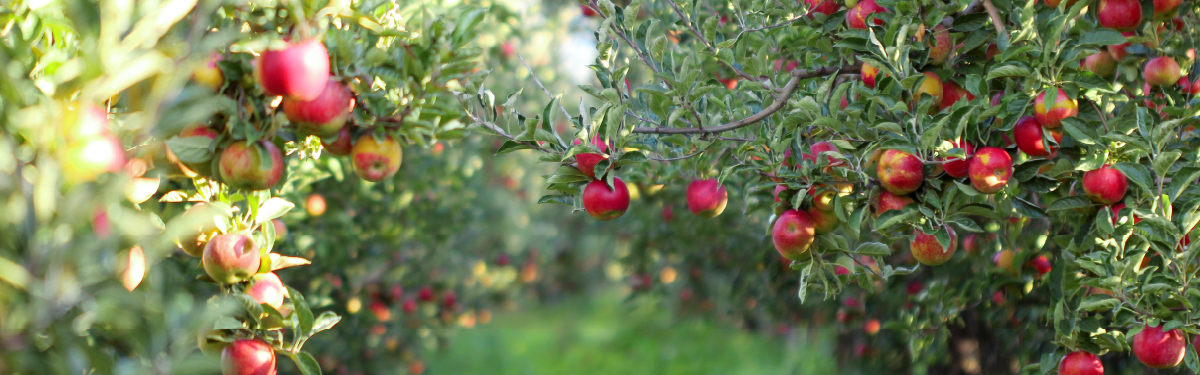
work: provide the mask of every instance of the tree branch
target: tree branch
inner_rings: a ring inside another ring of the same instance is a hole
[[[520,60],[527,69],[529,71],[530,75],[539,88],[552,100],[555,99],[554,95],[546,89],[544,85],[540,81],[531,67],[523,58],[519,52],[517,55]],[[569,119],[572,117],[568,112],[562,105],[561,101],[557,103],[559,108],[567,119]]]
[[[1004,23],[998,12],[998,11],[991,1],[992,0],[983,0],[982,3],[992,21],[998,35],[1004,35],[1005,33]]]
[[[705,128],[638,127],[633,129],[632,133],[653,134],[686,134],[709,133],[718,133],[733,130],[753,124],[777,112],[786,104],[787,100],[797,89],[801,80],[830,75],[840,71],[851,71],[861,69],[860,63],[841,66],[831,66],[812,69],[795,70],[790,73],[791,78],[783,88],[781,97],[770,105],[757,113],[746,118],[717,126]]]

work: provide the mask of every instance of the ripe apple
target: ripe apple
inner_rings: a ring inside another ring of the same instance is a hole
[[[815,229],[811,216],[806,212],[793,209],[789,209],[778,217],[772,228],[772,241],[777,251],[786,258],[793,260],[798,260],[814,241]]]
[[[1120,211],[1126,207],[1126,203],[1118,203],[1110,206],[1112,213],[1112,221],[1114,225],[1117,225],[1120,218]],[[1132,219],[1132,223],[1135,224],[1139,223],[1142,220],[1138,216],[1131,213]]]
[[[840,0],[804,0],[810,9],[810,13],[820,13],[828,16],[838,11],[841,7]]]
[[[1032,157],[1042,157],[1049,156],[1056,151],[1055,147],[1048,145],[1043,142],[1043,128],[1034,117],[1026,116],[1018,121],[1013,131],[1013,135],[1019,149],[1026,154]],[[1060,143],[1062,137],[1061,132],[1054,129],[1048,129],[1055,141]]]
[[[919,102],[922,95],[928,95],[932,97],[933,103],[937,104],[941,103],[943,91],[941,79],[935,74],[931,72],[922,72],[927,78],[923,80],[920,86],[915,88],[912,94],[912,101],[910,104],[910,108],[915,109]]]
[[[881,185],[888,191],[897,195],[905,195],[917,190],[923,182],[924,176],[923,164],[917,157],[902,151],[889,149],[885,151],[879,160],[877,170]]]
[[[1098,357],[1091,353],[1084,351],[1076,351],[1067,354],[1061,359],[1058,368],[1058,375],[1104,375],[1104,368]]]
[[[961,248],[969,254],[974,254],[978,252],[981,245],[981,240],[980,236],[973,234],[969,234],[963,237]]]
[[[59,161],[66,180],[76,183],[88,182],[94,180],[103,173],[120,171],[125,162],[124,150],[116,137],[109,135],[101,135],[75,142],[69,142],[58,149]]]
[[[862,0],[846,12],[846,20],[849,28],[854,29],[867,29],[867,18],[876,12],[888,12],[886,8],[877,5],[875,0]],[[883,25],[882,19],[874,18],[873,25]]]
[[[382,301],[376,300],[370,304],[368,308],[372,313],[375,317],[377,321],[386,322],[390,320],[391,315],[390,309]]]
[[[123,285],[128,291],[134,290],[144,278],[146,270],[146,265],[144,252],[140,246],[133,246],[124,256],[125,261],[122,269],[119,274]]]
[[[1012,264],[1015,253],[1010,250],[1002,250],[993,256],[993,261],[995,265],[999,268],[1006,270],[1010,273],[1016,273],[1016,271]]]
[[[1142,16],[1142,9],[1139,0],[1100,0],[1097,10],[1097,18],[1101,26],[1124,32],[1134,31],[1138,27],[1141,22]]]
[[[1034,109],[1035,117],[1040,124],[1046,128],[1057,128],[1061,126],[1061,120],[1078,114],[1078,105],[1076,100],[1069,97],[1061,88],[1057,88],[1054,104],[1048,108],[1045,102],[1045,92],[1040,93],[1036,99]]]
[[[201,65],[195,68],[192,73],[192,80],[199,85],[215,91],[220,89],[224,83],[224,76],[217,63],[222,59],[222,54],[218,52],[213,52],[207,60]]]
[[[1126,49],[1130,44],[1127,42],[1122,44],[1112,45],[1108,45],[1108,52],[1112,55],[1113,59],[1119,62],[1124,60],[1128,54]],[[1135,32],[1129,31],[1131,32],[1123,32],[1122,35],[1126,37],[1126,38],[1136,36]]]
[[[1123,199],[1127,190],[1127,180],[1125,175],[1121,171],[1114,168],[1107,164],[1098,169],[1083,173],[1082,186],[1085,194],[1094,201],[1098,203],[1108,205],[1116,203]]]
[[[929,51],[929,62],[934,65],[942,65],[954,50],[954,42],[949,31],[945,26],[938,24],[934,29],[932,38],[927,40]]]
[[[1038,255],[1027,262],[1027,266],[1034,268],[1037,274],[1037,277],[1041,277],[1048,273],[1052,270],[1052,265],[1046,256],[1042,255]]]
[[[947,247],[942,246],[935,235],[925,233],[919,229],[914,230],[915,236],[910,242],[910,250],[913,257],[919,262],[926,265],[933,266],[941,265],[949,261],[956,251],[958,240],[955,231],[950,226],[943,226],[943,228],[949,235],[950,241]]]
[[[840,153],[840,150],[833,143],[825,141],[817,142],[810,146],[811,153],[803,155],[803,159],[808,160],[814,164],[817,164],[817,158],[821,153],[830,152]],[[826,166],[842,166],[846,163],[844,161],[827,154],[826,157]]]
[[[1004,149],[993,147],[986,147],[976,151],[969,165],[969,177],[975,189],[985,194],[993,194],[1002,190],[1012,176],[1013,170],[1013,165],[1011,157]]]
[[[1132,345],[1132,350],[1137,358],[1146,366],[1157,369],[1173,368],[1179,365],[1185,356],[1186,344],[1185,338],[1181,330],[1175,329],[1164,332],[1162,326],[1156,327],[1147,326],[1135,336]]]
[[[951,141],[953,147],[962,149],[965,154],[966,158],[950,157],[943,157],[942,160],[951,160],[943,163],[943,169],[947,175],[957,179],[958,178],[966,177],[968,174],[969,163],[972,158],[976,148],[970,143],[966,141]]]
[[[306,199],[305,207],[307,212],[310,216],[320,216],[324,214],[327,207],[325,198],[320,194],[313,193],[309,195]]]
[[[417,299],[421,302],[432,302],[434,299],[434,292],[431,286],[422,286],[418,291],[418,295]]]
[[[1154,8],[1153,17],[1156,20],[1165,20],[1174,19],[1179,13],[1179,8],[1183,0],[1154,0],[1153,3]]]
[[[669,206],[664,206],[662,213],[662,215],[664,222],[669,222],[673,221],[674,217],[673,209]]]
[[[863,83],[869,88],[875,89],[877,82],[877,77],[879,73],[879,69],[867,63],[863,63],[861,67],[860,76]]]
[[[881,328],[881,324],[879,320],[875,319],[870,319],[864,323],[864,332],[868,335],[874,335],[878,333]]]
[[[1081,64],[1084,69],[1104,78],[1112,78],[1115,73],[1117,65],[1117,60],[1113,58],[1112,54],[1106,51],[1101,51],[1087,57]]]
[[[970,101],[975,99],[975,95],[971,94],[957,83],[946,79],[943,84],[941,100],[939,103],[939,109],[943,110],[951,107],[957,102],[964,99]]]
[[[581,172],[591,178],[596,179],[594,167],[601,161],[609,158],[607,152],[611,147],[602,140],[598,134],[592,138],[591,143],[602,153],[580,153],[575,155],[578,168]],[[578,145],[583,142],[577,138],[572,144]]]
[[[1045,4],[1049,7],[1053,8],[1057,8],[1058,6],[1062,1],[1063,0],[1045,0]],[[1068,0],[1065,8],[1069,8],[1075,4],[1078,0]]]
[[[222,350],[221,359],[222,375],[276,375],[276,358],[272,346],[259,339],[237,339]]]
[[[728,195],[726,190],[719,184],[717,179],[707,179],[703,180],[697,180],[690,183],[687,189],[687,203],[690,211],[697,216],[708,218],[714,217],[720,214],[726,207],[728,200]]]
[[[196,225],[190,232],[177,239],[176,245],[187,254],[197,257],[201,257],[208,242],[212,237],[218,235],[217,226],[214,219],[219,213],[217,208],[206,203],[201,202],[195,204],[181,215],[178,220],[185,221]]]
[[[351,150],[351,158],[354,171],[362,179],[374,182],[380,182],[395,175],[401,165],[402,159],[402,149],[399,141],[389,135],[385,135],[382,141],[376,140],[372,133],[368,133],[361,136],[356,140]]]
[[[284,299],[288,292],[278,276],[271,272],[254,275],[251,279],[251,286],[246,289],[244,293],[252,298],[260,304],[266,304],[278,310],[283,306]]]
[[[899,195],[891,193],[890,191],[884,190],[880,194],[876,203],[876,210],[874,214],[876,218],[885,212],[891,210],[898,210],[915,202],[912,198],[906,195]]]
[[[826,188],[817,187],[817,188],[809,190],[809,193],[812,197],[813,207],[823,211],[832,211],[834,207],[833,205],[833,201],[837,191]],[[813,192],[819,190],[819,192],[815,193]]]
[[[326,151],[335,156],[345,156],[349,155],[352,149],[353,141],[353,136],[351,133],[350,127],[343,126],[336,134],[335,136],[329,136],[321,137],[321,143]],[[441,146],[440,142],[437,146]]]
[[[336,134],[343,128],[353,108],[351,93],[347,86],[331,78],[327,82],[322,92],[312,100],[303,100],[288,98],[284,98],[282,102],[283,112],[291,123],[303,134],[314,134],[320,136],[328,136]]]
[[[602,221],[613,220],[623,215],[629,207],[630,199],[628,190],[624,182],[619,178],[614,177],[612,189],[602,180],[596,180],[591,182],[586,186],[582,195],[582,201],[587,213],[593,217]]]
[[[775,62],[775,71],[778,72],[782,69],[784,71],[789,73],[799,67],[798,61],[794,60],[787,60],[785,65],[783,59],[776,59]],[[831,2],[834,0],[828,0]]]
[[[840,221],[835,212],[831,211],[825,211],[818,209],[814,206],[806,210],[812,220],[812,224],[814,229],[814,233],[819,235],[829,233],[835,230],[839,224]]]
[[[264,190],[276,185],[282,176],[285,166],[280,150],[273,143],[266,141],[258,141],[251,145],[244,141],[236,141],[222,150],[219,157],[218,172],[223,182],[233,188],[244,190]]]
[[[224,284],[231,284],[245,281],[257,273],[261,265],[261,257],[258,246],[250,236],[241,234],[224,234],[213,236],[206,245],[202,257],[202,265],[206,272],[214,281]]]
[[[1152,86],[1160,87],[1164,87],[1176,84],[1179,80],[1181,76],[1181,69],[1179,65],[1173,58],[1166,56],[1161,56],[1152,59],[1147,62],[1143,70],[1143,77],[1146,83]]]
[[[1200,86],[1187,77],[1186,76],[1180,78],[1177,83],[1180,89],[1182,95],[1195,95],[1200,94]]]
[[[589,18],[595,17],[599,15],[598,11],[589,6],[584,4],[580,4],[582,13],[584,17],[588,17]]]
[[[787,189],[786,185],[780,184],[776,186],[774,193],[774,198],[776,203],[780,202],[779,194],[782,192],[786,191]]]
[[[411,298],[404,300],[402,306],[402,310],[406,313],[410,314],[416,311],[417,307],[417,302]]]
[[[255,74],[265,92],[269,95],[280,95],[291,99],[307,101],[314,100],[325,90],[330,74],[329,57],[326,48],[320,40],[312,39],[296,43],[290,43],[283,49],[278,50],[270,49],[263,51],[257,60]]]

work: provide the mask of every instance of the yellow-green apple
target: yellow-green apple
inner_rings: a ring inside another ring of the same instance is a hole
[[[335,156],[345,156],[349,155],[352,149],[353,141],[353,135],[351,134],[350,127],[344,126],[333,136],[321,137],[321,141],[322,145],[326,151]]]
[[[1097,18],[1101,26],[1124,32],[1134,31],[1140,25],[1142,18],[1142,8],[1139,0],[1100,0],[1097,9]]]
[[[602,161],[609,158],[608,152],[611,147],[601,139],[598,134],[592,138],[591,142],[601,153],[580,153],[575,155],[578,169],[585,175],[591,178],[596,178],[594,169],[597,164]],[[583,142],[577,138],[572,144],[578,145]]]
[[[881,185],[888,191],[897,195],[905,195],[917,190],[923,182],[924,176],[923,163],[916,157],[908,153],[899,150],[889,149],[884,152],[878,163],[877,172]]]
[[[1179,13],[1179,8],[1183,0],[1154,0],[1153,3],[1154,10],[1153,14],[1153,18],[1160,21],[1165,20],[1174,19]]]
[[[876,87],[879,71],[879,69],[867,63],[863,63],[861,67],[860,77],[865,86],[873,89]]]
[[[628,190],[624,182],[619,178],[614,177],[613,182],[613,187],[609,187],[604,180],[595,180],[586,185],[581,198],[585,209],[591,216],[602,221],[606,221],[615,219],[621,216],[627,211],[630,202],[630,198]]]
[[[282,101],[283,113],[301,134],[312,134],[323,137],[337,134],[344,126],[353,108],[351,92],[345,85],[331,78],[327,82],[322,92],[316,97],[310,100],[303,100],[284,97]]]
[[[177,240],[176,245],[187,254],[197,257],[201,257],[205,247],[211,238],[219,234],[215,219],[220,213],[216,207],[203,202],[195,204],[181,215],[178,220],[184,221],[194,226],[188,232]]]
[[[1172,329],[1164,332],[1161,325],[1157,327],[1146,326],[1134,338],[1132,345],[1132,350],[1138,360],[1149,367],[1157,369],[1164,369],[1176,367],[1183,361],[1186,350],[1186,341],[1183,332],[1179,329]]]
[[[1128,184],[1126,176],[1119,170],[1107,164],[1098,169],[1085,172],[1082,179],[1082,186],[1086,195],[1094,201],[1101,204],[1110,205],[1118,202],[1125,196]]]
[[[875,0],[861,0],[846,12],[846,20],[849,28],[854,29],[866,29],[868,17],[879,12],[887,13],[887,9],[877,4]],[[873,22],[874,25],[882,25],[883,21],[876,17]]]
[[[1052,267],[1051,263],[1047,257],[1040,254],[1031,259],[1027,262],[1027,266],[1034,268],[1037,274],[1036,276],[1039,277],[1043,276],[1051,271]]]
[[[943,110],[951,107],[957,102],[965,98],[968,101],[974,100],[975,96],[963,88],[957,83],[949,80],[943,81],[941,100],[939,104],[939,109]]]
[[[125,255],[125,261],[123,267],[120,272],[120,276],[123,286],[130,291],[134,290],[144,278],[146,270],[146,266],[144,252],[140,246],[133,246]]]
[[[1195,95],[1200,94],[1200,86],[1187,77],[1186,76],[1180,78],[1177,83],[1180,89],[1182,95]]]
[[[178,135],[179,138],[186,138],[197,137],[198,142],[205,142],[211,145],[217,138],[220,134],[212,128],[203,124],[199,124],[184,128]],[[210,160],[206,160],[199,162],[181,162],[185,167],[200,176],[208,177],[213,176],[212,169],[212,164]]]
[[[823,211],[833,211],[833,201],[837,191],[819,186],[809,190],[809,193],[812,197],[813,207]]]
[[[981,245],[981,240],[980,236],[973,234],[969,234],[964,236],[962,241],[962,245],[963,250],[970,254],[974,254],[978,252]]]
[[[943,165],[943,169],[946,174],[954,178],[962,178],[968,176],[969,163],[974,154],[975,148],[970,142],[964,141],[949,141],[954,148],[960,148],[965,155],[965,158],[955,157],[943,157],[942,160],[946,161]]]
[[[1060,88],[1056,88],[1055,100],[1053,104],[1048,106],[1045,100],[1045,92],[1040,93],[1035,101],[1034,109],[1035,117],[1040,125],[1046,128],[1057,128],[1061,126],[1061,120],[1078,115],[1078,105],[1076,100],[1071,98]]]
[[[325,198],[320,194],[313,193],[309,195],[306,199],[305,209],[310,216],[321,216],[325,212],[327,207]]]
[[[809,7],[810,13],[820,13],[828,16],[838,11],[841,7],[840,0],[804,0]]]
[[[382,140],[377,140],[371,132],[360,136],[353,144],[350,155],[355,173],[362,179],[374,182],[382,181],[395,175],[401,165],[402,159],[402,149],[399,141],[389,135],[385,135]]]
[[[728,200],[728,195],[726,190],[719,184],[717,179],[705,179],[691,182],[688,186],[687,191],[687,205],[692,213],[698,216],[709,218],[719,215],[726,207]]]
[[[898,210],[915,202],[912,198],[906,195],[896,195],[884,189],[878,197],[875,203],[875,210],[874,217],[877,217],[887,211],[892,210]]]
[[[1103,365],[1097,356],[1087,351],[1075,351],[1065,355],[1060,361],[1058,368],[1058,375],[1104,375],[1104,370]]]
[[[1013,267],[1012,263],[1015,256],[1014,252],[1010,250],[1002,250],[993,256],[993,261],[996,267],[1003,269],[1011,273],[1016,273],[1016,269]]]
[[[255,74],[261,86],[268,95],[280,95],[288,98],[307,101],[315,99],[324,91],[330,76],[329,56],[325,46],[317,38],[295,43],[288,43],[284,49],[265,49],[257,59]]]
[[[278,276],[272,272],[268,272],[255,275],[251,278],[251,286],[245,289],[244,293],[252,298],[260,304],[265,304],[278,310],[283,306],[284,299],[288,292]]]
[[[1061,142],[1062,137],[1061,132],[1054,129],[1044,129],[1034,117],[1026,116],[1018,121],[1013,130],[1013,134],[1016,143],[1019,149],[1026,154],[1032,157],[1043,157],[1051,155],[1056,149],[1055,147],[1047,144],[1043,141],[1043,132],[1048,131],[1056,142]]]
[[[809,213],[799,210],[791,209],[786,211],[778,217],[772,228],[772,240],[776,249],[783,257],[793,260],[799,260],[802,254],[806,252],[814,240],[815,236],[815,230],[813,221]]]
[[[1130,44],[1127,42],[1122,44],[1112,45],[1108,45],[1108,52],[1112,55],[1113,59],[1119,62],[1124,60],[1128,53],[1126,49]],[[1131,37],[1136,36],[1135,32],[1129,31],[1131,32],[1124,32],[1121,34],[1127,38]]]
[[[1177,83],[1181,76],[1181,69],[1178,63],[1171,57],[1165,56],[1161,56],[1149,60],[1145,65],[1143,71],[1143,77],[1146,83],[1152,86],[1163,87],[1173,85]]]
[[[224,284],[231,284],[245,281],[257,273],[261,265],[261,256],[257,244],[250,236],[241,234],[225,234],[213,236],[205,246],[202,258],[202,265],[206,272],[214,281]]]
[[[910,104],[910,108],[915,109],[919,103],[922,95],[928,95],[932,97],[932,100],[935,105],[934,110],[941,102],[943,93],[942,80],[935,74],[931,72],[922,72],[926,77],[918,87],[914,88],[912,95],[912,100]]]
[[[1111,53],[1103,50],[1089,56],[1082,61],[1081,65],[1084,69],[1104,78],[1111,78],[1115,73],[1117,65],[1117,61],[1113,58]]]
[[[268,344],[260,339],[238,339],[229,344],[221,353],[221,367],[223,375],[276,375],[276,358],[273,348]]]
[[[1013,166],[1011,157],[1004,149],[993,147],[985,147],[977,150],[968,167],[969,178],[974,188],[985,194],[993,194],[1002,190],[1012,176]]]
[[[944,264],[953,256],[956,250],[958,241],[957,236],[953,228],[944,225],[943,230],[949,235],[950,241],[948,246],[944,247],[940,244],[936,236],[932,234],[926,234],[919,229],[914,229],[914,236],[910,243],[910,250],[913,257],[922,264],[933,266]]]
[[[192,81],[202,86],[214,91],[220,89],[224,83],[224,76],[217,63],[223,58],[220,52],[213,52],[207,60],[193,70],[192,75]]]
[[[121,169],[125,162],[124,150],[116,137],[109,135],[100,135],[74,142],[67,142],[58,149],[59,159],[64,177],[72,183],[82,183],[94,180],[102,174],[109,172],[115,172]]]
[[[945,26],[938,24],[934,29],[932,37],[927,40],[929,51],[929,63],[936,65],[943,64],[954,50],[954,41],[949,31]]]
[[[281,153],[275,144],[267,141],[259,141],[249,144],[244,141],[236,141],[221,151],[218,163],[218,172],[223,182],[234,188],[244,190],[264,190],[276,185],[282,176],[285,166]]]
[[[835,212],[820,210],[814,206],[805,211],[807,212],[811,218],[815,234],[824,234],[829,233],[835,230],[839,224],[840,221]]]

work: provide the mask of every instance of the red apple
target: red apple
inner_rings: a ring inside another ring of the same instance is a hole
[[[353,135],[351,134],[350,127],[343,126],[337,133],[335,136],[320,137],[323,148],[332,155],[337,156],[345,156],[349,155],[352,149],[353,141]]]
[[[803,158],[810,161],[815,164],[817,164],[817,158],[821,153],[830,152],[840,153],[840,150],[833,143],[825,141],[815,143],[810,147],[811,153],[803,155]],[[826,157],[826,165],[831,166],[842,166],[846,163],[844,161],[827,154]]]
[[[1085,194],[1094,201],[1101,204],[1110,205],[1118,202],[1125,196],[1127,189],[1127,180],[1125,175],[1120,171],[1107,164],[1098,169],[1083,173],[1082,186]]]
[[[923,264],[931,266],[936,266],[946,263],[955,253],[958,241],[955,231],[950,226],[943,226],[943,228],[949,235],[950,241],[947,247],[944,247],[940,244],[935,235],[930,234],[926,234],[919,229],[914,230],[915,236],[910,242],[910,250],[913,257],[918,261]]]
[[[877,5],[875,0],[862,0],[846,12],[846,20],[849,28],[854,29],[867,29],[867,18],[875,13],[881,12],[886,13],[887,9],[881,6]],[[873,25],[883,25],[882,19],[874,18]]]
[[[877,217],[887,211],[892,210],[898,210],[914,202],[912,198],[905,195],[897,195],[885,190],[879,195],[876,205],[876,210],[873,216]]]
[[[976,148],[970,143],[966,141],[952,141],[953,147],[962,149],[965,154],[966,158],[950,157],[943,157],[942,160],[951,160],[943,163],[943,169],[946,174],[954,178],[960,178],[968,176],[969,163],[972,158]]]
[[[214,90],[220,89],[224,83],[224,76],[217,63],[222,59],[222,54],[218,52],[213,52],[207,60],[201,65],[195,68],[192,73],[192,80],[199,85]]]
[[[805,211],[807,212],[811,218],[815,234],[825,234],[835,231],[840,221],[835,212],[831,211],[825,211],[818,209],[814,206]]]
[[[284,241],[287,238],[288,232],[286,225],[282,220],[278,219],[272,219],[271,223],[274,228],[276,240],[274,241],[277,243]]]
[[[283,111],[290,122],[303,134],[314,134],[320,136],[328,136],[336,134],[343,128],[353,108],[350,90],[343,84],[331,78],[326,84],[322,93],[312,100],[301,100],[289,98],[285,98],[282,102]]]
[[[1154,20],[1165,20],[1174,19],[1179,13],[1179,8],[1183,0],[1154,0],[1153,5],[1154,9],[1153,16]]]
[[[1011,156],[1004,149],[993,147],[985,147],[977,150],[969,165],[969,177],[975,189],[985,194],[993,194],[1002,190],[1012,176],[1013,168]]]
[[[774,193],[774,198],[776,203],[780,202],[779,194],[782,192],[787,190],[787,189],[786,185],[780,184],[776,186]]]
[[[879,320],[875,319],[870,319],[864,323],[864,332],[868,335],[874,335],[878,333],[881,328],[881,324]]]
[[[971,94],[955,82],[946,79],[943,83],[941,100],[939,104],[939,109],[943,110],[952,107],[955,103],[964,99],[964,98],[968,101],[975,99],[975,95]]]
[[[1042,255],[1038,255],[1027,262],[1027,266],[1034,268],[1037,273],[1038,278],[1048,273],[1052,270],[1052,264],[1046,256]]]
[[[418,291],[418,300],[422,302],[432,302],[434,299],[434,292],[431,286],[422,286]]]
[[[1097,17],[1101,26],[1124,32],[1134,31],[1140,25],[1142,17],[1142,8],[1139,0],[1100,0],[1097,10]]]
[[[202,265],[206,272],[214,281],[224,284],[231,284],[245,281],[257,273],[261,265],[261,257],[258,246],[250,236],[241,234],[225,234],[213,236],[206,244],[202,257]]]
[[[860,77],[863,83],[869,88],[875,89],[877,82],[877,77],[879,73],[879,69],[867,63],[863,63],[861,67]]]
[[[268,95],[281,95],[287,98],[306,101],[315,99],[325,90],[330,74],[329,58],[327,50],[320,40],[312,39],[296,43],[290,43],[283,49],[278,50],[268,49],[262,52],[258,58],[255,72],[260,84]]]
[[[267,141],[258,141],[251,145],[244,141],[236,141],[221,151],[218,167],[218,172],[223,182],[233,188],[244,190],[265,190],[277,184],[282,176],[285,166],[281,153],[275,144]]]
[[[276,375],[276,358],[272,346],[259,339],[237,339],[222,350],[221,359],[222,375]]]
[[[1081,64],[1084,69],[1104,78],[1111,78],[1115,73],[1117,65],[1117,60],[1113,58],[1112,54],[1106,51],[1101,51],[1087,57]]]
[[[106,135],[92,137],[76,142],[69,142],[58,149],[59,159],[63,174],[69,182],[80,183],[94,180],[103,173],[120,171],[125,162],[124,150],[116,136]]]
[[[910,104],[910,108],[915,109],[919,102],[922,95],[928,95],[932,97],[932,100],[935,105],[935,107],[941,103],[943,94],[942,81],[937,75],[931,72],[922,72],[927,78],[922,81],[921,85],[912,92],[912,101]]]
[[[847,268],[840,265],[839,265],[834,264],[834,269],[835,275],[848,275],[851,273],[850,272]],[[789,263],[792,261],[784,259],[788,262],[785,263]]]
[[[609,158],[607,152],[611,147],[602,140],[598,134],[592,138],[591,143],[602,153],[580,153],[575,155],[578,167],[581,172],[591,178],[596,179],[594,167],[601,161]],[[583,142],[577,138],[573,144],[578,145]]]
[[[594,9],[590,6],[589,5],[581,4],[581,10],[584,17],[588,17],[590,18],[595,17],[599,15],[599,12],[595,9]]]
[[[1120,218],[1120,211],[1126,207],[1126,203],[1118,203],[1110,206],[1112,213],[1112,221],[1114,225],[1117,225]],[[1142,220],[1136,215],[1131,214],[1132,218],[1132,223],[1135,224],[1139,223]]]
[[[981,245],[981,241],[980,236],[973,234],[969,234],[964,236],[962,241],[962,245],[963,250],[970,254],[974,254],[978,252]]]
[[[1057,8],[1058,6],[1062,1],[1063,0],[1045,0],[1045,4],[1049,7],[1053,8]],[[1068,9],[1075,4],[1078,0],[1068,0],[1066,6]]]
[[[1045,92],[1040,93],[1036,99],[1034,109],[1035,117],[1040,124],[1046,128],[1057,128],[1061,126],[1061,120],[1078,115],[1078,105],[1076,100],[1070,98],[1061,88],[1057,88],[1054,105],[1048,107],[1045,102]]]
[[[1026,154],[1032,157],[1042,157],[1049,156],[1056,151],[1056,147],[1043,143],[1043,128],[1034,117],[1027,116],[1019,120],[1013,131],[1013,135],[1016,143],[1019,149]],[[1061,142],[1062,133],[1053,129],[1048,129],[1055,142]]]
[[[805,0],[810,10],[810,15],[813,13],[820,13],[829,16],[841,9],[840,0]]]
[[[361,178],[368,181],[379,182],[394,176],[402,164],[402,149],[399,141],[389,135],[385,135],[382,141],[377,140],[371,132],[360,136],[353,144],[350,155],[355,173]]]
[[[728,200],[728,195],[725,189],[719,184],[717,179],[707,179],[703,180],[697,180],[690,183],[687,189],[687,203],[690,211],[697,216],[708,218],[714,217],[720,214],[726,207]]]
[[[1127,53],[1126,49],[1130,44],[1127,42],[1122,44],[1112,45],[1108,46],[1108,52],[1112,55],[1113,59],[1119,62],[1124,60],[1128,53]],[[1131,31],[1122,33],[1126,38],[1136,36],[1136,33]]]
[[[1173,58],[1166,56],[1161,56],[1152,59],[1147,62],[1143,70],[1143,77],[1146,83],[1152,86],[1160,87],[1164,87],[1176,84],[1179,80],[1181,76],[1181,69],[1179,65]]]
[[[775,71],[778,72],[782,70],[789,73],[799,67],[798,61],[794,60],[787,60],[786,66],[783,59],[775,59]],[[834,0],[828,0],[831,2]]]
[[[1066,354],[1061,360],[1058,367],[1058,375],[1104,375],[1104,368],[1098,357],[1091,353],[1084,351],[1077,351]]]
[[[257,302],[261,304],[266,304],[278,310],[283,306],[284,299],[288,294],[287,290],[284,286],[279,277],[273,272],[258,274],[251,278],[252,285],[245,290],[245,294],[251,297]]]
[[[606,221],[615,219],[623,215],[629,207],[630,201],[630,197],[628,189],[623,181],[619,178],[614,177],[613,184],[613,188],[611,188],[602,180],[596,180],[586,185],[582,195],[582,201],[587,213],[593,217],[602,221]]]
[[[906,286],[906,294],[910,295],[915,295],[920,293],[923,289],[923,284],[919,281],[910,281]]]
[[[881,185],[888,191],[897,195],[905,195],[918,189],[922,183],[924,178],[923,164],[917,157],[902,151],[889,149],[885,151],[879,160],[877,170]]]
[[[932,38],[927,39],[929,51],[929,62],[934,65],[942,65],[954,50],[954,42],[949,31],[945,26],[939,24],[934,27]]]
[[[406,313],[410,314],[416,311],[417,307],[416,301],[412,299],[405,299],[402,305],[402,310]]]
[[[308,214],[315,217],[323,215],[327,207],[325,198],[320,194],[313,193],[309,195],[306,199],[305,207]]]
[[[1147,326],[1135,336],[1132,345],[1132,350],[1136,357],[1146,366],[1157,369],[1163,369],[1176,367],[1182,362],[1186,351],[1186,342],[1183,332],[1177,328],[1164,332],[1162,326],[1154,327]]]
[[[1179,86],[1180,90],[1183,95],[1195,95],[1200,94],[1200,86],[1191,80],[1187,77],[1182,77],[1178,80],[1177,85]]]
[[[777,251],[786,258],[793,260],[799,260],[802,254],[806,252],[814,240],[815,230],[813,221],[809,214],[803,211],[789,209],[778,217],[772,228],[772,241]]]

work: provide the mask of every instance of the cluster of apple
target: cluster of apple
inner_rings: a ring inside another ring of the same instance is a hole
[[[604,178],[597,178],[595,167],[602,161],[609,159],[607,154],[586,152],[575,154],[576,166],[582,174],[592,179],[584,188],[581,198],[586,212],[594,218],[604,221],[616,219],[626,212],[630,204],[630,190],[623,180],[614,176],[611,188]],[[691,212],[699,217],[712,218],[722,213],[728,202],[728,193],[717,179],[700,179],[690,182],[687,188],[687,204]],[[597,136],[592,138],[592,144],[602,152],[607,152],[612,148]],[[671,212],[664,211],[664,217],[673,216]],[[582,141],[575,139],[574,144],[579,145]]]

